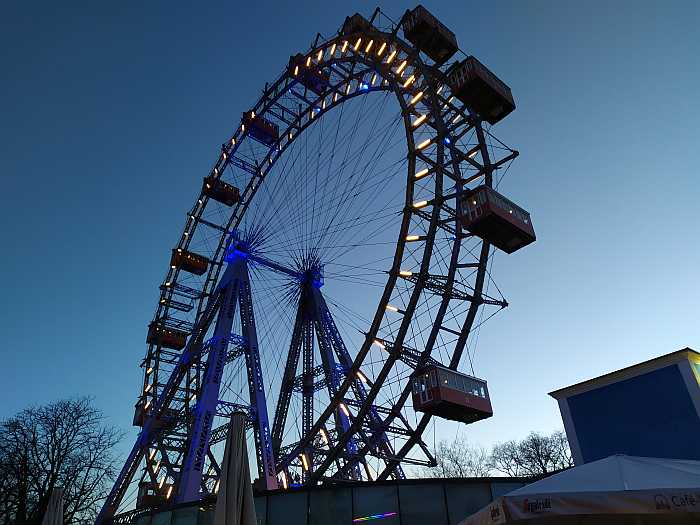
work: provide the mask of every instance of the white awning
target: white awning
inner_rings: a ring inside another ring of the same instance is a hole
[[[461,522],[460,525],[487,525],[525,522],[535,525],[541,520],[558,517],[568,522],[567,517],[583,523],[589,518],[598,522],[604,517],[623,523],[629,518],[634,518],[634,523],[696,523],[700,518],[700,461],[637,457],[616,455],[570,469],[510,492]]]
[[[245,415],[241,413],[235,413],[231,416],[222,464],[213,523],[217,525],[257,525],[249,468],[245,432]]]

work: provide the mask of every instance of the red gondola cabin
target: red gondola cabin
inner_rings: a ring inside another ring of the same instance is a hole
[[[311,91],[319,95],[326,91],[329,85],[329,76],[322,71],[314,64],[310,62],[307,67],[307,59],[301,54],[297,54],[296,56],[290,57],[288,69],[290,75],[294,77],[299,83]]]
[[[153,400],[146,400],[145,396],[142,396],[136,404],[133,421],[133,426],[143,427],[146,419],[147,414],[152,408]],[[177,421],[178,411],[173,408],[166,408],[159,418],[155,419],[153,422],[153,429],[158,430],[163,428],[172,426]]]
[[[414,410],[451,420],[470,423],[491,417],[493,413],[489,397],[486,381],[434,364],[425,367],[414,374],[413,379],[412,397]]]
[[[185,347],[188,334],[187,332],[163,326],[154,321],[155,322],[150,323],[147,338],[147,344],[160,344],[162,347],[176,350],[180,350]]]
[[[136,501],[136,509],[143,509],[156,507],[165,504],[173,489],[173,485],[168,483],[162,483],[161,485],[148,481],[143,481],[139,483]]]
[[[210,176],[204,178],[202,190],[203,194],[227,206],[231,206],[238,202],[240,197],[240,193],[238,188],[219,179]]]
[[[510,88],[473,56],[470,56],[448,73],[448,82],[454,95],[488,122],[494,124],[501,120],[515,109],[515,103]]]
[[[133,422],[133,426],[137,426],[142,427],[144,423],[145,419],[146,412],[145,407],[145,400],[142,396],[136,404],[134,413]]]
[[[420,5],[411,11],[408,11],[404,18],[403,25],[404,34],[409,41],[415,45],[429,57],[438,64],[443,64],[457,52],[458,46],[455,34],[444,25],[427,10]]]
[[[253,111],[244,112],[242,119],[246,130],[247,130],[250,137],[268,146],[271,146],[277,142],[279,138],[279,127],[274,123],[258,115]]]
[[[372,27],[371,23],[360,14],[356,12],[354,15],[347,17],[342,27],[341,32],[342,36],[347,36],[356,33],[367,33],[371,31]]]
[[[462,200],[461,222],[463,228],[507,253],[511,253],[535,241],[536,237],[532,224],[529,213],[492,189],[486,186],[479,186],[466,193]]]
[[[198,275],[204,274],[207,270],[209,262],[208,258],[203,256],[180,248],[172,249],[171,261],[170,264],[178,268],[193,274]]]

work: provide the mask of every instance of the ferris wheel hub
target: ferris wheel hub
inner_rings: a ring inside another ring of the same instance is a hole
[[[324,284],[323,264],[317,266],[313,266],[303,271],[300,275],[299,284],[302,286],[310,286],[314,288],[320,289]]]

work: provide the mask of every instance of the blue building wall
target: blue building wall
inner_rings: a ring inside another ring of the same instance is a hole
[[[628,379],[569,397],[568,404],[584,462],[594,461],[618,453],[641,456],[695,459],[700,460],[700,421],[678,365],[674,364]]]

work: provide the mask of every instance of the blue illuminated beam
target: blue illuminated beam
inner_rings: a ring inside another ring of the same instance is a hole
[[[323,266],[315,266],[303,271],[294,270],[274,261],[256,254],[245,242],[234,240],[226,253],[225,260],[230,263],[238,259],[245,259],[276,272],[291,277],[301,284],[308,281],[316,288],[322,287],[324,283],[323,272]]]

